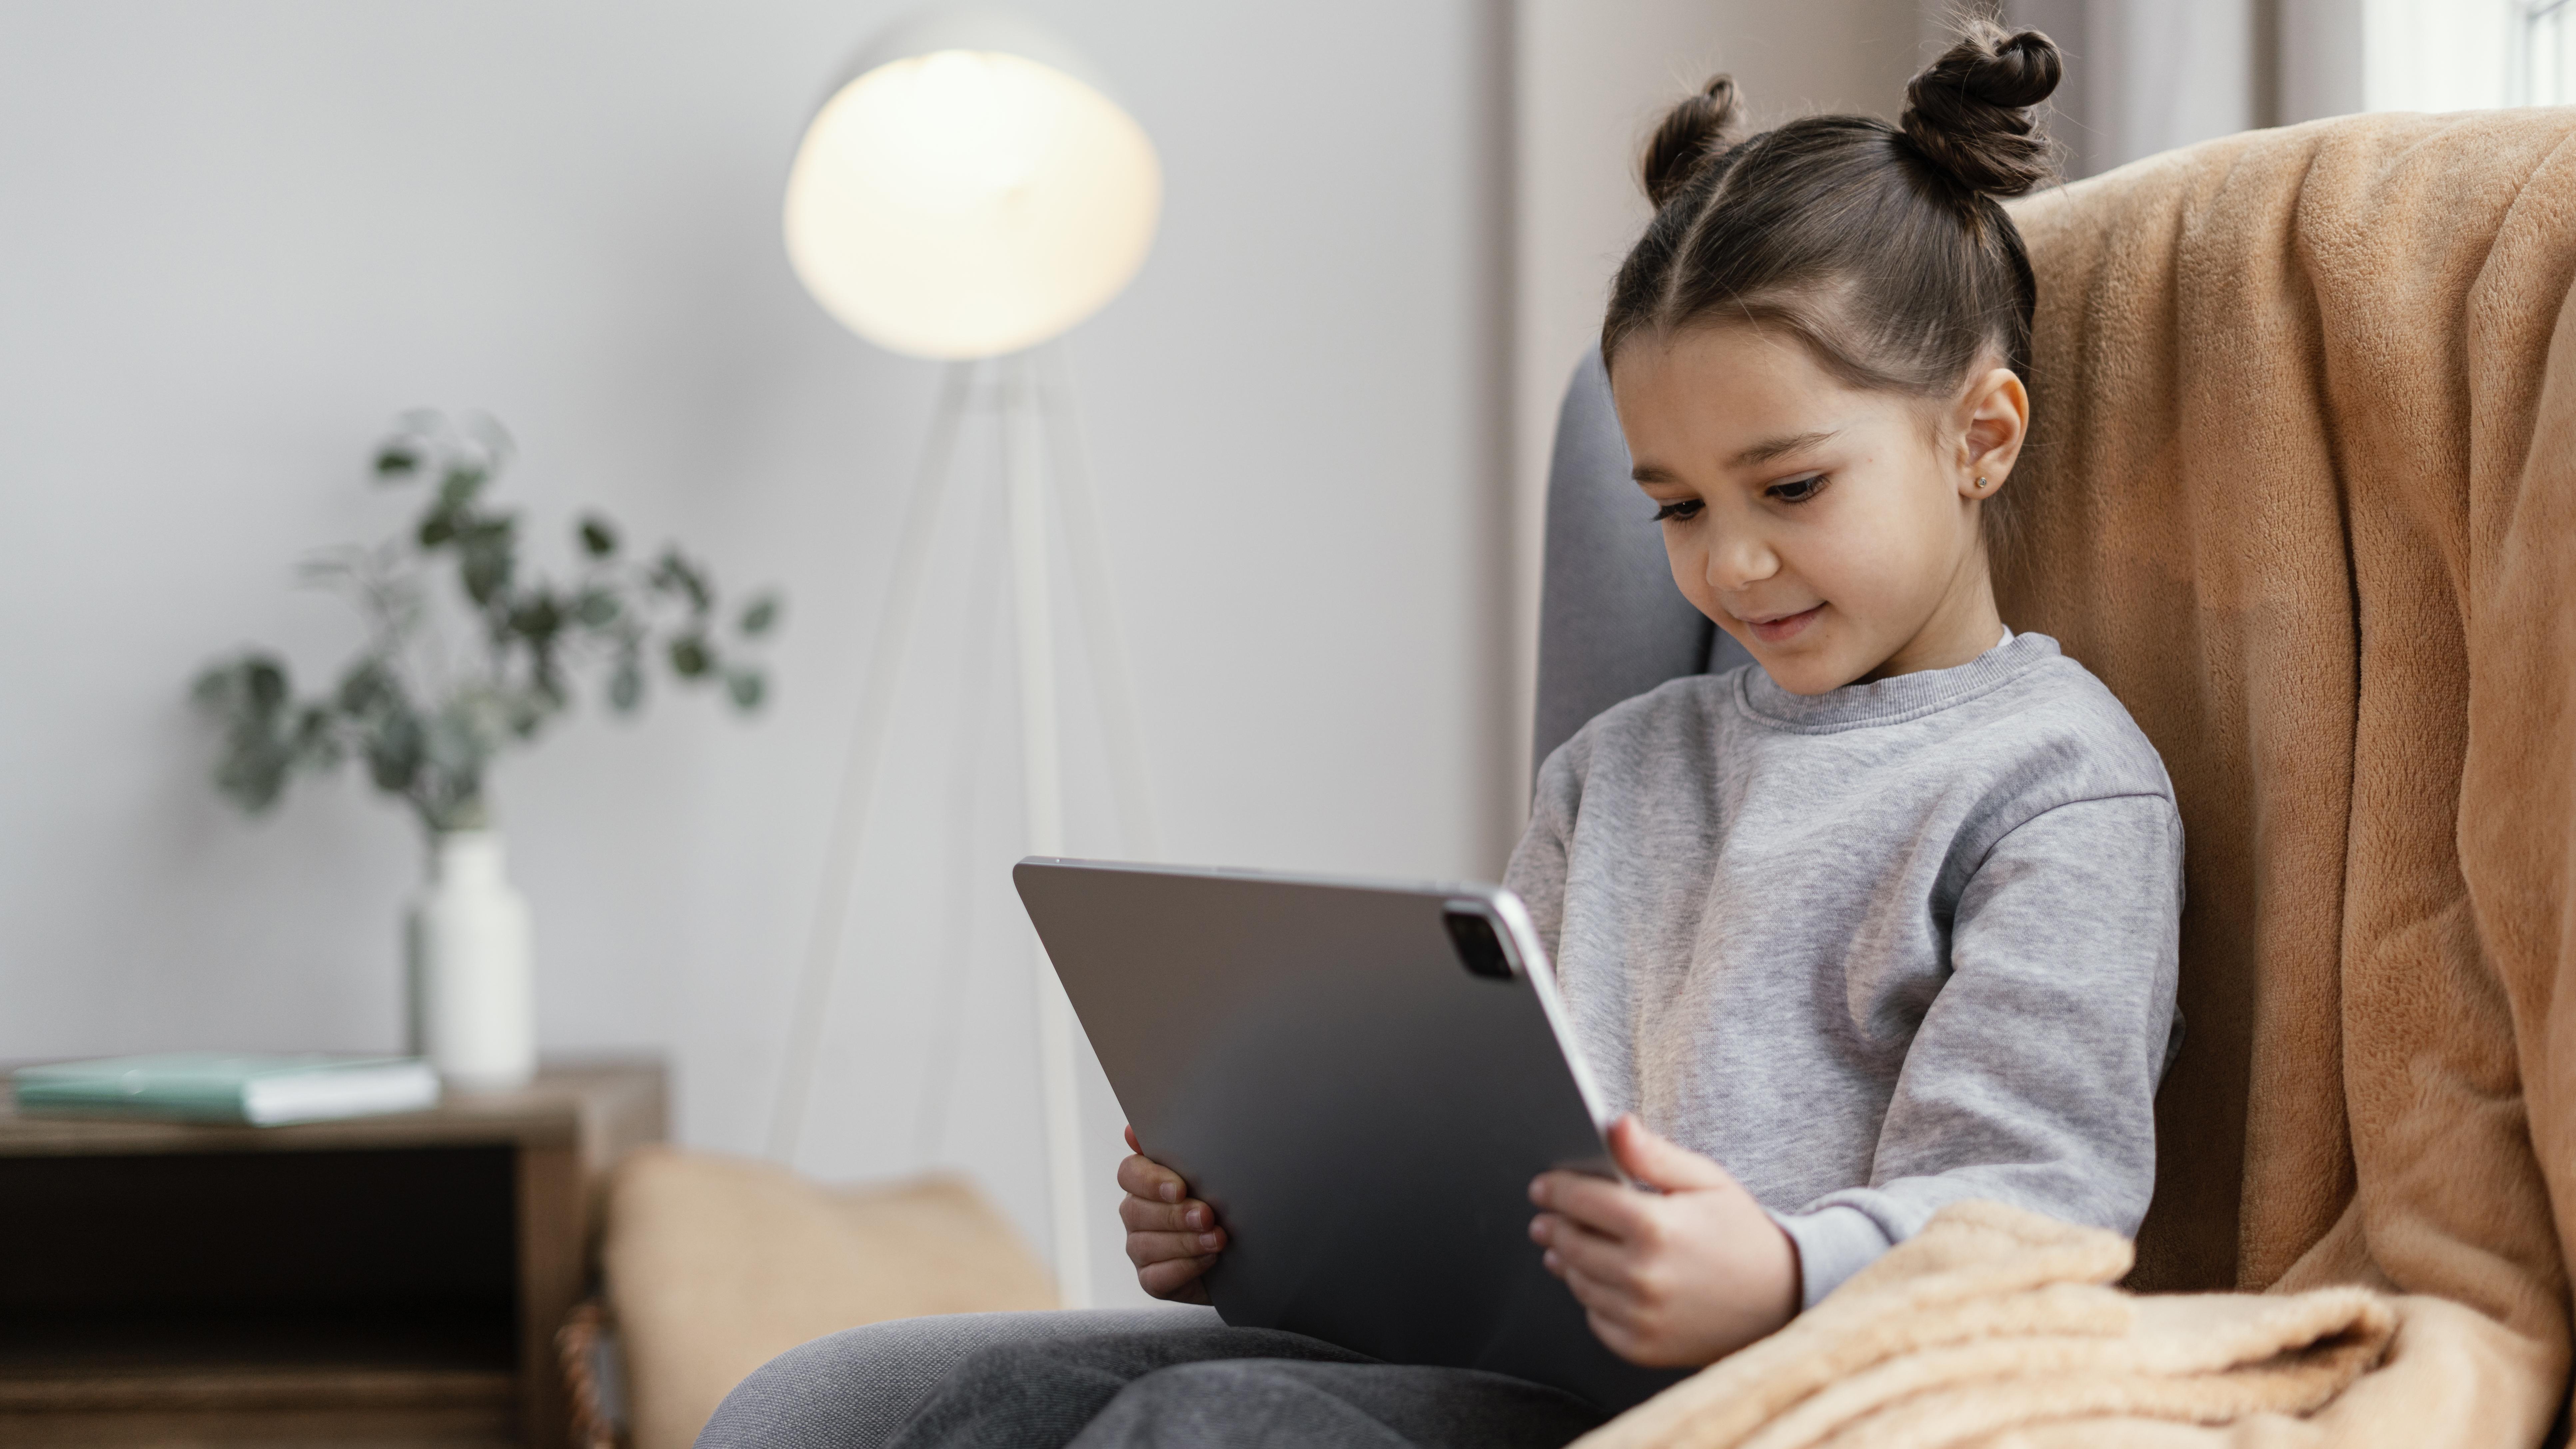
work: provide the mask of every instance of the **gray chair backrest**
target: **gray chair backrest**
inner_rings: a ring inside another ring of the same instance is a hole
[[[1551,461],[1546,512],[1533,769],[1596,713],[1676,677],[1730,669],[1751,659],[1741,646],[1695,609],[1674,584],[1651,505],[1630,477],[1630,458],[1615,416],[1606,371],[1596,350],[1577,366],[1562,404]]]

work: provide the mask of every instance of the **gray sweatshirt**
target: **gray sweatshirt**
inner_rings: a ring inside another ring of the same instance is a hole
[[[1578,1042],[1614,1107],[1729,1168],[1797,1243],[1808,1307],[1955,1199],[1993,1198],[2066,1220],[2134,1233],[2153,1188],[2153,1094],[2180,1032],[2175,1006],[2183,837],[2159,755],[2110,692],[2044,635],[2013,635],[1970,664],[1797,697],[1755,667],[1675,681],[1604,711],[1542,765],[1530,824],[1506,874],[1550,948]]]

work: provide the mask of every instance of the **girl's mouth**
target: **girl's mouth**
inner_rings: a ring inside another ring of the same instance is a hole
[[[1760,621],[1746,621],[1748,626],[1762,642],[1775,645],[1785,643],[1802,632],[1815,621],[1824,606],[1820,603],[1800,612]]]

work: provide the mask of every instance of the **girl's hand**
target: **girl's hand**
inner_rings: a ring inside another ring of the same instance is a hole
[[[1226,1235],[1208,1204],[1189,1198],[1186,1185],[1176,1173],[1145,1157],[1131,1125],[1124,1134],[1134,1154],[1121,1162],[1116,1179],[1126,1194],[1119,1212],[1127,1231],[1126,1251],[1137,1270],[1139,1284],[1149,1295],[1168,1300],[1207,1304],[1210,1300],[1202,1279],[1224,1245]]]
[[[1797,1251],[1787,1235],[1718,1163],[1658,1136],[1630,1115],[1612,1124],[1608,1142],[1621,1169],[1637,1181],[1662,1190],[1661,1196],[1571,1171],[1551,1171],[1532,1182],[1531,1200],[1544,1210],[1531,1222],[1531,1238],[1546,1248],[1545,1266],[1567,1282],[1602,1342],[1631,1362],[1656,1367],[1706,1365],[1782,1327],[1796,1314],[1802,1292]]]

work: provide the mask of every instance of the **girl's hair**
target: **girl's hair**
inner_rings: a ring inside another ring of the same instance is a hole
[[[1960,41],[1911,81],[1898,125],[1862,116],[1812,116],[1736,142],[1741,102],[1732,78],[1722,75],[1668,113],[1642,158],[1643,181],[1657,213],[1617,274],[1601,338],[1605,363],[1639,334],[1671,335],[1698,324],[1731,320],[1779,328],[1804,342],[1827,369],[1855,387],[1944,396],[1990,351],[2027,377],[2035,287],[2023,241],[1996,198],[2024,193],[2049,176],[2048,153],[2029,109],[2048,97],[2062,78],[2061,52],[2045,35],[1974,22]]]

